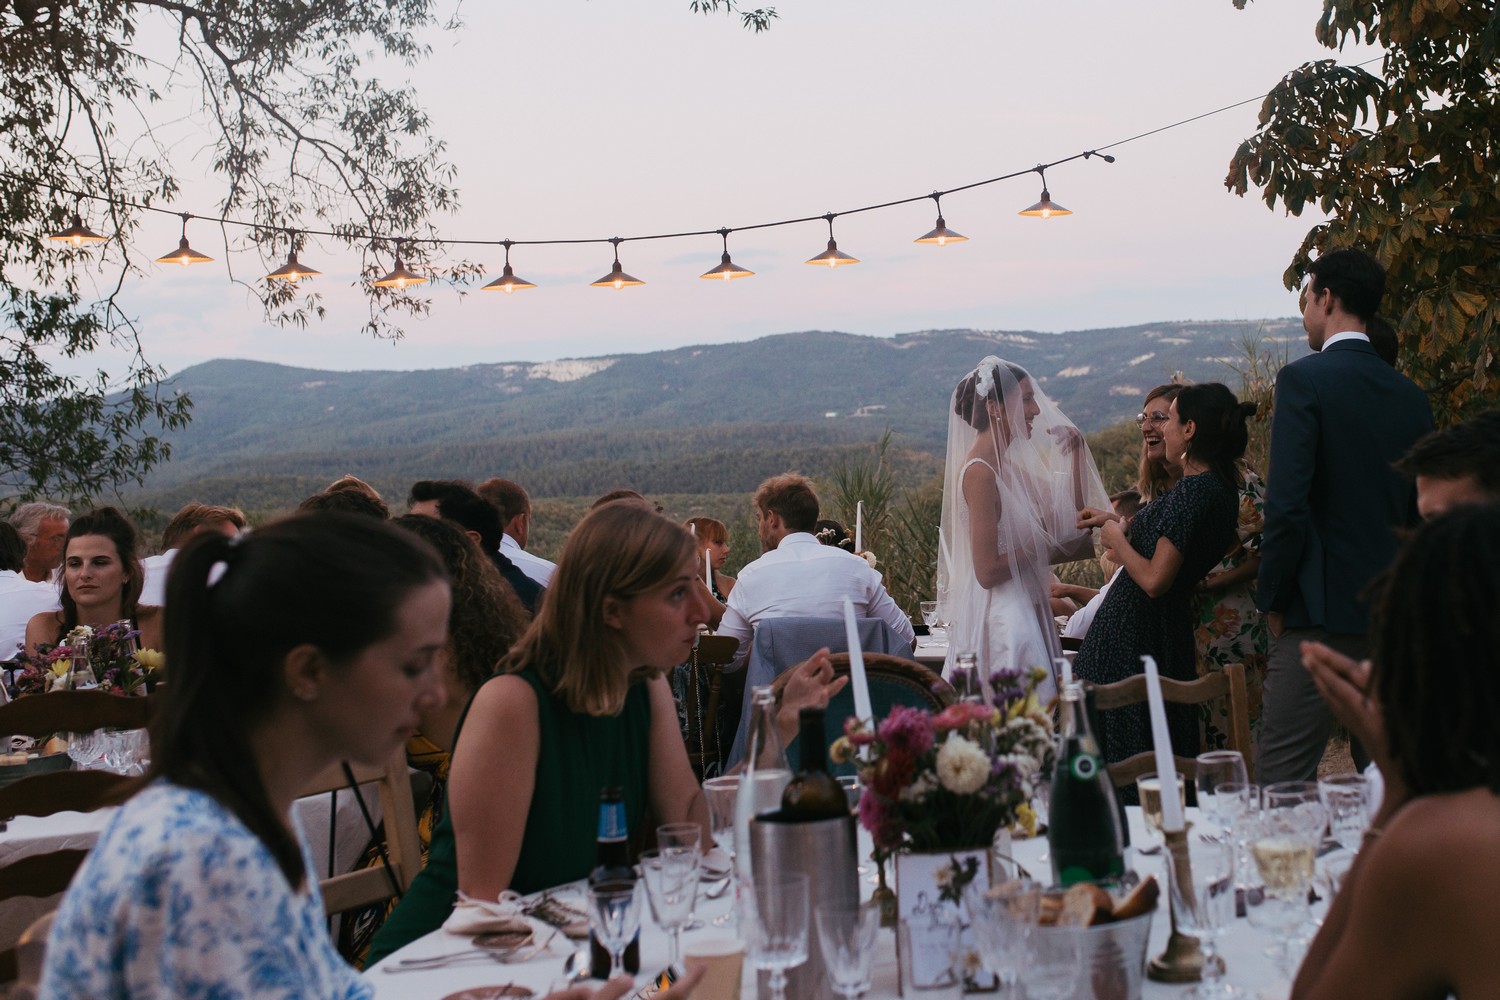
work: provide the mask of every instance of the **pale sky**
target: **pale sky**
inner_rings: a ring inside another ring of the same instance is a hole
[[[772,31],[754,36],[726,18],[693,16],[684,0],[557,0],[529,3],[468,2],[461,32],[432,36],[433,58],[410,73],[458,170],[464,209],[439,227],[451,238],[490,240],[607,237],[749,225],[925,194],[1033,166],[1263,94],[1285,73],[1309,59],[1365,60],[1372,49],[1329,53],[1313,39],[1321,0],[1258,0],[1239,12],[1229,0],[1162,0],[1137,6],[1112,0],[930,0],[787,0]],[[140,319],[149,358],[173,371],[216,357],[250,358],[316,368],[423,368],[633,352],[822,328],[875,336],[938,328],[1069,330],[1185,319],[1263,320],[1297,313],[1279,278],[1315,215],[1288,218],[1222,187],[1231,154],[1256,125],[1257,103],[1112,149],[1118,162],[1074,161],[1047,174],[1053,199],[1076,214],[1048,221],[1017,216],[1041,191],[1035,174],[944,198],[946,222],[971,240],[941,249],[912,243],[935,222],[931,201],[838,219],[838,246],[864,263],[834,270],[802,264],[826,246],[825,222],[731,235],[732,258],[758,275],[727,283],[697,279],[720,260],[718,236],[622,245],[622,266],[647,285],[619,291],[588,287],[611,266],[609,245],[514,248],[515,273],[541,286],[512,296],[431,285],[432,312],[394,345],[360,333],[367,309],[349,283],[355,260],[330,244],[309,243],[300,259],[319,270],[329,318],[305,330],[267,328],[255,303],[226,277],[217,227],[198,222],[188,235],[219,262],[185,269],[157,264],[127,286],[122,305]],[[179,223],[159,216],[147,223],[135,249],[148,258],[175,244]],[[193,186],[177,209],[216,215],[213,187]],[[183,142],[180,175],[206,177],[206,154]],[[468,247],[497,277],[503,252]],[[259,271],[255,256],[236,258],[238,275]]]

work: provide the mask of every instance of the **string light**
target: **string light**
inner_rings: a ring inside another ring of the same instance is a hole
[[[178,263],[185,267],[197,263],[211,262],[213,258],[197,252],[190,247],[186,234],[186,227],[188,220],[193,217],[188,213],[180,213],[182,221],[182,233],[177,249],[155,260],[159,263]]]
[[[375,287],[404,289],[409,286],[423,284],[428,282],[427,278],[406,268],[401,257],[401,248],[402,240],[395,240],[395,262],[392,271],[371,283]]]
[[[969,238],[947,228],[942,213],[940,201],[941,193],[934,190],[931,196],[935,203],[937,212],[936,227],[923,236],[918,238],[914,242],[943,246],[952,243],[967,241]]]
[[[484,285],[481,290],[494,290],[503,291],[507,294],[512,294],[517,290],[536,288],[535,284],[515,276],[509,258],[510,248],[514,242],[508,239],[501,242],[505,252],[505,262],[501,277]]]
[[[734,264],[727,249],[727,236],[732,230],[723,228],[718,231],[723,240],[723,251],[720,264],[699,276],[703,279],[716,279],[726,282],[738,278],[753,276],[754,272]]]
[[[809,265],[822,265],[832,268],[844,265],[860,263],[859,259],[843,253],[838,250],[836,242],[833,236],[833,220],[837,217],[836,213],[829,212],[823,217],[828,221],[829,233],[829,238],[826,251],[806,261]]]
[[[1041,176],[1043,185],[1040,200],[1036,203],[1018,214],[1024,216],[1047,218],[1074,214],[1071,211],[1052,201],[1045,180],[1045,167],[1039,164],[1034,170]]]
[[[614,261],[611,271],[603,277],[591,283],[592,287],[609,287],[617,290],[629,287],[644,285],[644,281],[635,278],[623,272],[619,258],[618,247],[623,240],[617,236],[607,241],[614,245]]]
[[[285,280],[295,284],[302,278],[308,278],[320,275],[320,272],[298,262],[296,251],[293,245],[289,250],[287,263],[266,275],[266,280]]]
[[[51,240],[67,242],[73,246],[78,247],[85,243],[107,242],[107,238],[94,232],[83,224],[79,209],[82,200],[80,196],[76,201],[71,224],[66,230],[48,235]]]

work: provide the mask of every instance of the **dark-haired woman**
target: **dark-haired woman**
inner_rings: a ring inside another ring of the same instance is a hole
[[[114,507],[102,507],[81,516],[70,524],[66,537],[59,601],[62,609],[34,615],[26,627],[26,653],[35,657],[38,644],[55,645],[79,624],[97,628],[128,620],[139,633],[140,648],[162,648],[162,620],[159,607],[137,605],[144,581],[144,571],[137,549],[137,533],[131,522]]]
[[[1246,408],[1220,383],[1183,387],[1171,403],[1161,429],[1166,460],[1180,472],[1175,486],[1134,515],[1127,537],[1120,521],[1108,520],[1101,527],[1101,539],[1112,560],[1122,567],[1089,629],[1074,665],[1078,677],[1097,684],[1112,683],[1142,672],[1141,655],[1154,656],[1162,676],[1185,681],[1197,678],[1192,601],[1196,585],[1217,564],[1233,540],[1239,501],[1240,475],[1237,463],[1247,445]],[[1133,706],[1101,714],[1102,744],[1107,761],[1116,762],[1153,747],[1145,706]],[[1199,743],[1197,714],[1191,707],[1169,706],[1169,725],[1175,753],[1194,757]]]
[[[1301,967],[1292,992],[1294,1000],[1352,997],[1386,1000],[1456,996],[1461,999],[1500,997],[1500,944],[1493,915],[1500,888],[1500,722],[1500,504],[1457,509],[1416,529],[1380,582],[1371,633],[1372,660],[1359,664],[1319,643],[1302,643],[1303,660],[1323,696],[1379,763],[1386,782],[1383,801]]]

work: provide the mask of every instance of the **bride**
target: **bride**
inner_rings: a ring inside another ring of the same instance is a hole
[[[1092,536],[1076,527],[1078,509],[1107,503],[1105,491],[1083,437],[1022,367],[989,356],[959,382],[952,396],[939,547],[937,592],[940,620],[948,622],[949,669],[957,653],[976,652],[983,677],[1002,669],[1046,668],[1050,676],[1061,649],[1049,602],[1051,564],[1093,557]],[[1056,695],[1055,681],[1046,681],[1037,692],[1044,700]]]

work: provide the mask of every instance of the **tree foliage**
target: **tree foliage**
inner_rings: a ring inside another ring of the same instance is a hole
[[[1263,102],[1257,132],[1241,145],[1231,161],[1226,187],[1241,195],[1256,185],[1267,205],[1297,215],[1311,203],[1332,217],[1309,231],[1284,275],[1287,288],[1297,287],[1313,254],[1353,245],[1373,253],[1388,269],[1385,311],[1402,335],[1401,365],[1432,392],[1435,409],[1449,417],[1491,404],[1500,385],[1500,129],[1500,8],[1491,0],[1325,0],[1316,38],[1332,50],[1354,41],[1381,45],[1385,51],[1378,74],[1330,59],[1304,64],[1280,81]]]

